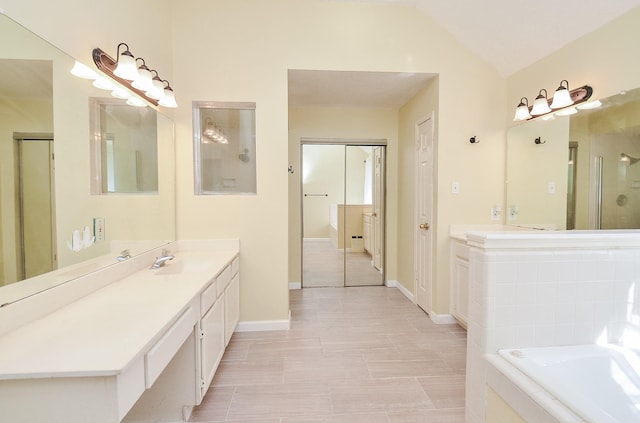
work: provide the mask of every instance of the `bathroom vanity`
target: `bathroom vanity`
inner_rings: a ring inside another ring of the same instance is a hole
[[[175,257],[159,269],[148,269],[161,250],[153,250],[0,309],[0,320],[4,320],[0,335],[0,421],[13,422],[175,422],[187,419],[193,407],[202,401],[239,319],[239,242],[235,240],[219,241],[178,241],[165,245]],[[69,284],[93,290],[78,298]],[[49,301],[59,305],[45,313],[40,310]],[[17,327],[6,327],[13,316]]]

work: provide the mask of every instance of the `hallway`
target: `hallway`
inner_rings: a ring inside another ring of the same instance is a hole
[[[309,422],[352,423],[362,422],[373,423],[462,423],[464,419],[464,404],[466,332],[457,325],[436,325],[397,289],[382,287],[356,287],[352,288],[314,288],[291,291],[292,322],[290,331],[248,332],[234,334],[210,389],[201,406],[194,410],[191,422],[299,423]]]

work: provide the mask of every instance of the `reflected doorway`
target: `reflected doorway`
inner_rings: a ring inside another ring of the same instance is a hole
[[[351,142],[303,141],[301,146],[302,164],[302,288],[384,285],[384,224],[385,146],[383,141]]]
[[[56,262],[54,200],[54,168],[53,137],[49,135],[31,135],[15,134],[14,138],[17,144],[19,214],[18,212],[18,240],[19,248],[17,252],[17,270],[18,280],[29,278],[54,270],[57,266]]]

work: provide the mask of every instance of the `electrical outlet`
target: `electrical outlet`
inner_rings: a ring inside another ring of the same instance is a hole
[[[499,206],[495,206],[491,208],[491,220],[494,221],[498,221],[500,220],[501,210]]]
[[[556,192],[556,187],[555,182],[549,182],[548,185],[548,194],[555,194]]]
[[[509,207],[508,212],[508,218],[510,221],[514,221],[517,220],[518,213],[519,209],[518,206],[514,205],[513,205]]]
[[[101,217],[97,217],[93,219],[94,227],[94,232],[95,242],[97,242],[104,241],[105,237],[105,219]]]

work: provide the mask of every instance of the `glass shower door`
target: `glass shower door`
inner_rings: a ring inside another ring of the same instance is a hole
[[[635,229],[640,228],[640,127],[634,127],[620,132],[601,134],[592,137],[591,141],[592,167],[592,214],[593,227],[597,229]]]

